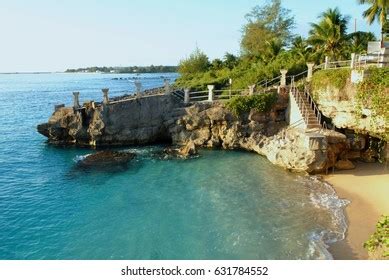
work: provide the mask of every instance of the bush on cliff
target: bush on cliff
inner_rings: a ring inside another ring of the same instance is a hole
[[[382,217],[379,221],[376,226],[376,232],[372,235],[371,236],[369,240],[364,243],[364,248],[366,248],[371,256],[372,258],[383,259],[389,259],[389,216],[382,216]]]
[[[277,94],[273,93],[269,93],[267,94],[263,94],[248,96],[240,96],[232,98],[227,104],[227,106],[235,115],[239,115],[250,112],[250,110],[254,109],[258,112],[266,112],[270,111],[270,110],[277,100]]]
[[[197,47],[191,55],[187,58],[180,61],[178,70],[181,75],[188,75],[198,73],[205,72],[209,69],[210,65],[209,59],[208,59],[207,55],[198,48]]]
[[[376,117],[382,117],[386,123],[386,127],[389,127],[389,68],[374,68],[368,68],[368,75],[364,79],[358,86],[356,98],[357,100],[360,113],[362,116],[362,108],[367,108],[371,109]],[[389,138],[389,132],[387,129],[381,137],[388,142]],[[374,117],[372,120],[375,121]]]
[[[316,92],[325,89],[330,85],[335,88],[341,90],[346,86],[348,80],[350,79],[351,73],[350,69],[331,69],[327,70],[324,70],[315,72],[312,78],[312,88],[314,92]]]

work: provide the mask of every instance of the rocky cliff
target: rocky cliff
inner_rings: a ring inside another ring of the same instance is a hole
[[[370,108],[361,108],[357,100],[357,85],[351,83],[350,79],[348,79],[341,88],[338,87],[330,83],[322,87],[314,88],[312,93],[319,108],[325,117],[331,119],[333,124],[338,128],[341,128],[353,130],[362,134],[367,134],[375,136],[382,135],[389,131],[389,124],[382,117],[376,116],[374,114]]]
[[[121,101],[116,101],[109,104],[99,105],[92,103],[84,104],[82,109],[60,108],[55,111],[47,123],[38,125],[38,131],[47,137],[50,143],[95,146],[114,145],[149,144],[165,141],[181,148],[180,152],[184,154],[191,154],[199,147],[231,149],[242,149],[260,154],[267,157],[272,163],[293,171],[302,171],[312,173],[321,172],[336,164],[339,153],[344,150],[345,140],[343,135],[337,134],[326,137],[314,131],[307,133],[299,129],[287,128],[285,118],[288,101],[287,95],[280,95],[277,102],[269,112],[259,113],[253,110],[240,116],[236,116],[227,108],[223,102],[203,103],[197,103],[185,106],[173,95],[155,95]]]
[[[116,101],[106,104],[85,103],[81,109],[75,109],[67,107],[60,108],[55,111],[47,123],[38,125],[38,132],[48,137],[49,142],[55,144],[70,144],[90,146],[143,144],[170,141],[170,136],[168,133],[168,126],[174,122],[175,118],[175,109],[180,106],[180,101],[169,95],[153,95],[140,98],[134,98],[126,100]]]
[[[321,172],[330,167],[327,155],[327,151],[328,147],[335,143],[344,142],[344,136],[336,134],[328,143],[327,138],[320,135],[314,132],[310,133],[306,133],[300,129],[286,129],[285,116],[282,104],[279,103],[270,113],[260,113],[253,111],[246,115],[238,117],[234,116],[222,103],[217,104],[197,104],[185,109],[186,113],[182,118],[178,119],[175,125],[170,128],[170,132],[172,136],[173,143],[182,146],[191,146],[230,149],[241,149],[257,153],[266,157],[270,162],[281,167],[294,171],[299,171],[311,173],[316,173]]]

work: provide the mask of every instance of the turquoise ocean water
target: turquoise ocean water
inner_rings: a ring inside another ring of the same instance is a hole
[[[325,246],[343,238],[346,227],[343,211],[346,201],[339,200],[331,187],[314,178],[289,173],[272,165],[265,159],[255,154],[235,151],[201,150],[200,156],[187,160],[161,160],[153,154],[163,147],[158,146],[136,147],[122,147],[136,153],[137,157],[126,169],[82,170],[76,168],[76,161],[81,157],[94,151],[86,149],[57,147],[46,144],[45,138],[36,132],[36,124],[47,121],[52,112],[54,104],[63,103],[72,104],[72,91],[81,91],[81,100],[102,100],[100,88],[109,87],[112,97],[134,90],[132,81],[111,79],[118,77],[129,78],[135,75],[71,74],[12,74],[0,76],[0,259],[313,259],[332,258]],[[164,77],[176,78],[174,74],[144,74],[139,77],[145,88],[162,86]]]

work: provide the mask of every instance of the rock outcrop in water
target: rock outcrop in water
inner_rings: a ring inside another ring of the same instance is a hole
[[[118,151],[101,151],[90,155],[88,155],[83,159],[78,162],[78,166],[81,167],[100,167],[109,166],[122,165],[127,163],[131,160],[135,158],[136,155],[132,153],[128,152]]]
[[[84,104],[82,109],[64,108],[57,109],[47,123],[38,126],[38,131],[49,139],[49,143],[94,146],[112,146],[138,144],[151,144],[159,142],[169,142],[178,148],[171,150],[181,157],[187,157],[196,153],[198,147],[233,149],[242,149],[264,155],[274,164],[295,171],[303,171],[311,173],[321,172],[335,165],[339,155],[346,147],[344,135],[336,133],[330,137],[321,137],[314,131],[307,133],[298,129],[286,129],[286,112],[288,104],[288,96],[281,93],[277,102],[269,113],[259,113],[255,111],[237,117],[222,103],[197,103],[190,106],[185,106],[174,95],[158,95],[113,102],[109,104],[99,105],[92,103]]]

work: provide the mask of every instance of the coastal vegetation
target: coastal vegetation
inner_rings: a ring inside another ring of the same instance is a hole
[[[313,93],[317,93],[320,89],[324,89],[328,86],[330,85],[335,88],[339,90],[343,90],[345,87],[350,77],[350,73],[351,73],[350,69],[330,69],[332,70],[319,71],[314,73],[312,77],[311,85],[312,87]],[[312,97],[317,98],[317,95]]]
[[[386,68],[370,68],[368,71],[368,75],[358,86],[356,98],[357,98],[360,115],[362,115],[362,108],[368,108],[374,111],[375,116],[382,117],[385,123],[389,124],[389,109],[388,111],[389,103],[389,70],[386,66]],[[389,141],[389,130],[387,129],[382,136],[384,140]],[[373,121],[375,120],[373,117]]]
[[[149,66],[139,66],[117,67],[96,67],[98,66],[91,67],[72,69],[68,69],[64,72],[69,73],[84,73],[82,72],[89,73],[94,73],[98,72],[103,73],[164,73],[177,72],[178,68],[177,66],[166,66],[158,65],[160,66],[151,65]]]
[[[293,33],[295,22],[290,10],[283,8],[281,0],[269,0],[264,5],[254,7],[246,16],[246,24],[242,27],[241,50],[239,55],[234,55],[227,52],[223,58],[218,58],[210,61],[207,55],[197,48],[193,53],[179,63],[178,71],[181,75],[175,83],[178,87],[202,90],[209,84],[213,84],[219,89],[225,88],[244,89],[249,85],[256,84],[261,81],[279,76],[281,69],[288,69],[288,75],[296,74],[305,70],[307,61],[319,64],[324,62],[326,56],[334,60],[343,60],[351,58],[351,53],[366,53],[368,42],[376,39],[373,33],[360,31],[348,33],[347,26],[351,17],[342,14],[338,8],[328,9],[319,15],[317,22],[311,24],[311,29],[307,38]]]
[[[383,259],[389,259],[389,216],[382,216],[378,222],[376,226],[376,230],[372,236],[364,243],[364,246],[368,251],[372,258]]]
[[[267,112],[270,110],[277,100],[277,93],[266,93],[268,94],[255,95],[244,97],[246,96],[238,96],[233,98],[227,103],[227,107],[236,115],[238,116],[244,113],[248,113],[252,109],[258,112]]]

